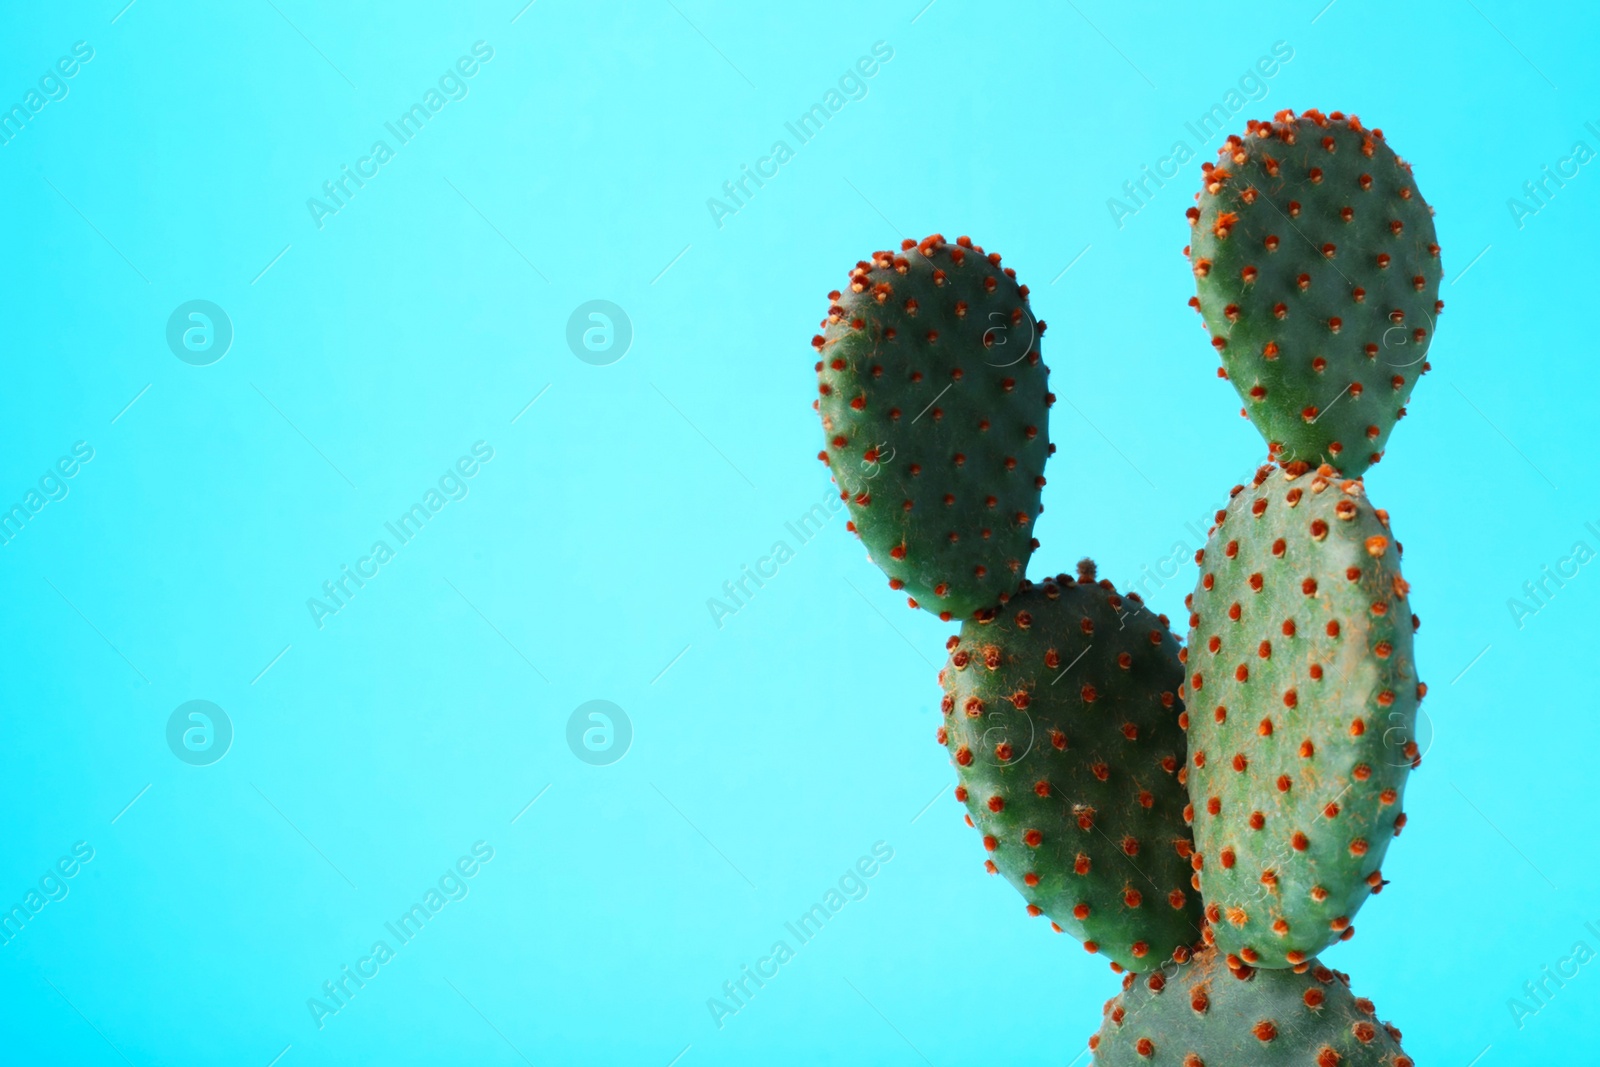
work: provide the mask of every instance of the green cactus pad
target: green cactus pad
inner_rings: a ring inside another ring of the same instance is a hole
[[[1182,818],[1186,796],[1179,778],[1185,758],[1185,738],[1179,723],[1183,670],[1166,617],[1152,614],[1133,592],[1119,597],[1109,581],[1095,582],[1092,562],[1081,563],[1079,581],[1065,575],[1021,587],[1005,608],[982,621],[968,621],[948,644],[949,662],[941,674],[944,718],[937,737],[951,752],[960,783],[955,791],[983,838],[990,873],[1002,873],[1024,896],[1028,914],[1049,916],[1056,931],[1066,930],[1126,969],[1148,971],[1178,947],[1196,942],[1202,926],[1198,896],[1190,879],[1191,838]]]
[[[1355,477],[1377,460],[1421,373],[1442,303],[1437,300],[1442,271],[1432,214],[1406,165],[1387,145],[1380,130],[1365,129],[1356,117],[1312,111],[1299,116],[1285,110],[1269,123],[1250,122],[1245,137],[1229,136],[1217,165],[1205,164],[1202,190],[1188,213],[1193,231],[1188,253],[1197,283],[1196,306],[1222,359],[1223,370],[1245,402],[1244,410],[1268,442],[1272,459],[1332,464]]]
[[[1202,577],[1189,603],[1191,628],[1185,657],[1191,812],[1208,924],[1205,939],[1238,960],[1265,967],[1293,966],[1354,931],[1350,921],[1367,897],[1384,885],[1379,868],[1389,841],[1405,825],[1400,802],[1408,772],[1420,759],[1413,734],[1416,709],[1423,692],[1412,659],[1413,616],[1387,514],[1367,503],[1361,481],[1341,478],[1332,468],[1262,466],[1250,487],[1238,487],[1197,559]]]
[[[1373,1002],[1351,995],[1348,976],[1312,960],[1293,970],[1227,969],[1213,950],[1203,950],[1188,961],[1148,975],[1126,977],[1122,994],[1106,1003],[1101,1030],[1089,1040],[1095,1067],[1412,1067],[1414,1061],[1401,1050],[1399,1030],[1377,1019]]]
[[[826,448],[818,457],[828,463],[851,515],[851,525],[894,588],[907,590],[911,603],[948,618],[969,618],[1004,602],[1020,583],[1032,550],[1047,456],[1050,395],[1037,341],[1046,324],[1035,320],[1013,272],[964,236],[951,246],[938,234],[917,243],[906,241],[900,253],[878,252],[852,269],[847,290],[832,292],[824,332],[813,338]]]

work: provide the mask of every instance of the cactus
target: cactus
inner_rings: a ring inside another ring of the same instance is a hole
[[[952,247],[936,234],[919,243],[906,241],[900,253],[878,252],[852,269],[847,290],[832,292],[824,330],[811,341],[817,352],[818,402],[827,445],[818,457],[829,465],[851,515],[851,525],[894,588],[907,590],[911,602],[948,619],[967,618],[1004,602],[1022,580],[1032,549],[1048,452],[1048,409],[1053,400],[1037,343],[1045,324],[1035,320],[1013,272],[963,236]]]
[[[1375,1067],[1412,1067],[1413,1060],[1401,1050],[1399,1030],[1377,1020],[1371,1001],[1351,995],[1348,977],[1311,960],[1293,970],[1226,969],[1213,950],[1201,950],[1185,963],[1143,976],[1127,975],[1121,995],[1106,1003],[1101,1030],[1089,1040],[1097,1067]]]
[[[1269,452],[1250,486],[1236,486],[1200,553],[1186,649],[1135,593],[1121,594],[1084,559],[1078,576],[1026,581],[1047,458],[1050,394],[1026,287],[964,236],[952,246],[936,235],[857,264],[813,340],[827,463],[868,553],[912,603],[963,625],[948,642],[938,740],[957,767],[957,797],[986,849],[985,867],[1017,887],[1028,910],[1129,973],[1090,1044],[1101,1067],[1310,1064],[1320,1067],[1411,1067],[1398,1034],[1314,955],[1353,934],[1356,911],[1386,885],[1379,865],[1404,824],[1403,786],[1422,756],[1412,738],[1421,697],[1411,646],[1416,623],[1387,514],[1369,505],[1359,474],[1378,460],[1419,376],[1427,370],[1442,272],[1432,219],[1406,165],[1353,115],[1284,112],[1228,140],[1189,212],[1196,307]]]
[[[1202,576],[1190,600],[1190,633],[1186,650],[1190,797],[1200,882],[1206,904],[1208,941],[1242,962],[1270,968],[1301,964],[1334,940],[1352,936],[1351,919],[1368,895],[1383,888],[1380,866],[1389,840],[1405,825],[1400,803],[1408,770],[1421,760],[1411,734],[1417,705],[1426,688],[1418,683],[1412,653],[1413,616],[1387,514],[1368,504],[1360,480],[1344,479],[1327,466],[1310,473],[1302,463],[1261,467],[1250,487],[1238,487],[1197,558]]]
[[[1029,914],[1046,916],[1122,968],[1148,970],[1177,947],[1195,942],[1202,920],[1188,870],[1192,846],[1182,815],[1186,796],[1178,778],[1185,759],[1178,647],[1164,616],[1155,616],[1134,593],[1118,595],[1109,581],[1095,582],[1092,562],[1084,560],[1076,583],[1070,575],[1023,585],[1000,613],[964,623],[959,636],[949,639],[949,662],[941,674],[944,719],[937,738],[951,751],[960,783],[955,791],[983,838],[990,873],[1002,872],[1024,896]]]
[[[1364,128],[1356,117],[1311,110],[1299,116],[1283,110],[1272,123],[1250,122],[1245,137],[1229,136],[1217,165],[1205,164],[1202,191],[1188,213],[1193,231],[1188,249],[1198,290],[1190,302],[1200,313],[1222,360],[1222,371],[1246,402],[1244,410],[1269,443],[1269,456],[1284,462],[1330,463],[1356,477],[1380,456],[1418,378],[1430,365],[1424,360],[1442,303],[1436,300],[1442,271],[1431,211],[1418,190],[1409,166],[1393,153],[1379,130]]]

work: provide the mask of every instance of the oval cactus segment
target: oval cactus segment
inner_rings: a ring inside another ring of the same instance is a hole
[[[1413,1060],[1402,1051],[1400,1030],[1378,1019],[1372,1001],[1352,995],[1348,976],[1311,959],[1294,970],[1256,971],[1246,966],[1230,969],[1221,954],[1206,948],[1186,962],[1169,965],[1156,973],[1125,978],[1122,994],[1106,1003],[1101,1030],[1089,1040],[1095,1067],[1328,1067],[1413,1067]]]
[[[1388,516],[1368,503],[1361,481],[1293,463],[1286,468],[1263,466],[1250,487],[1238,487],[1200,555],[1200,581],[1191,597],[1185,685],[1193,825],[1207,914],[1207,941],[1257,967],[1292,967],[1354,931],[1351,921],[1366,898],[1384,885],[1379,869],[1389,842],[1404,825],[1401,803],[1407,772],[1420,761],[1413,728],[1421,694],[1413,657],[1414,617]]]
[[[1395,155],[1378,129],[1366,129],[1355,116],[1281,111],[1273,122],[1250,122],[1245,136],[1229,136],[1216,163],[1204,165],[1201,191],[1189,213],[1192,232],[1188,252],[1196,279],[1198,308],[1229,378],[1244,401],[1244,411],[1268,441],[1271,456],[1283,462],[1329,463],[1357,476],[1380,457],[1418,379],[1429,367],[1427,356],[1442,303],[1437,300],[1442,268],[1431,210],[1421,196],[1408,164]]]
[[[918,244],[907,240],[899,253],[878,252],[852,269],[846,289],[830,293],[830,311],[812,345],[817,350],[818,401],[826,444],[820,456],[829,466],[858,533],[874,561],[912,602],[947,619],[965,619],[1004,602],[1018,586],[1036,542],[1033,537],[1048,454],[1048,412],[1053,400],[1038,345],[1046,324],[1035,320],[1013,271],[964,236],[951,245],[937,234]]]
[[[1183,678],[1177,643],[1164,617],[1154,615],[1133,593],[1119,595],[1108,581],[1095,581],[1091,562],[1083,562],[1078,581],[1067,575],[1023,585],[1004,608],[982,621],[969,621],[949,644],[950,658],[939,679],[945,691],[940,738],[953,757],[970,821],[981,836],[990,873],[1002,873],[1023,895],[1029,915],[1042,916],[1129,971],[1148,971],[1200,936],[1201,910],[1190,864],[1193,847],[1185,823],[1183,706],[1177,694]]]

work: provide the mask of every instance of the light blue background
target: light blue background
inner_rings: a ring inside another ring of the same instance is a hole
[[[1438,211],[1447,305],[1426,377],[1368,488],[1405,543],[1435,740],[1407,795],[1410,823],[1351,942],[1326,952],[1428,1065],[1577,1063],[1600,1023],[1600,961],[1588,964],[1519,1030],[1506,1003],[1600,924],[1593,638],[1600,565],[1589,564],[1519,628],[1506,602],[1581,539],[1600,550],[1591,333],[1600,173],[1592,162],[1519,228],[1506,201],[1600,125],[1593,7],[1484,0],[1264,4],[1226,12],[1144,2],[741,5],[699,0],[313,4],[307,0],[102,0],[8,9],[0,33],[0,101],[10,105],[80,39],[95,56],[0,154],[4,203],[0,498],[8,507],[80,439],[95,456],[0,554],[4,760],[0,903],[10,906],[77,840],[95,856],[0,954],[0,1060],[30,1064],[651,1064],[1071,1064],[1119,980],[984,874],[935,733],[944,626],[891,593],[839,520],[802,547],[783,525],[824,497],[808,340],[851,262],[906,235],[972,233],[1032,286],[1058,403],[1035,577],[1091,554],[1121,584],[1175,552],[1263,453],[1189,310],[1183,214],[1205,153],[1119,230],[1105,205],[1280,39],[1295,53],[1233,125],[1282,107],[1344,109],[1384,128]],[[723,1030],[705,1005],[878,840],[895,858]],[[480,39],[495,58],[320,231],[305,204]],[[305,1004],[480,839],[495,858],[320,1031]],[[494,459],[321,630],[305,605],[478,440]],[[879,40],[894,57],[738,214],[715,226],[705,204]],[[632,717],[633,749],[611,767],[582,764],[564,742],[568,714],[589,699],[613,700]],[[190,367],[165,347],[167,315],[196,297],[226,308],[236,337],[220,363]],[[167,716],[191,698],[222,705],[236,732],[225,759],[196,769],[165,747]],[[636,336],[620,363],[591,367],[566,348],[567,316],[590,298],[624,306]],[[705,602],[782,537],[797,554],[720,630]],[[1150,599],[1177,618],[1195,572],[1188,564]]]

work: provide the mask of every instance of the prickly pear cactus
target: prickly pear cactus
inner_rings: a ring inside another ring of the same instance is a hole
[[[955,791],[982,837],[990,873],[1002,873],[1023,894],[1029,914],[1047,917],[1122,968],[1147,971],[1199,936],[1202,915],[1190,875],[1191,840],[1182,816],[1186,797],[1179,778],[1185,758],[1178,646],[1164,617],[1153,614],[1133,593],[1118,595],[1108,581],[1095,582],[1092,562],[1082,562],[1078,582],[1066,575],[1022,587],[1004,609],[983,621],[968,621],[949,643],[949,662],[939,678],[945,690],[939,739],[951,752],[960,783]]]
[[[1236,960],[1271,968],[1303,963],[1329,943],[1352,935],[1351,920],[1366,898],[1384,885],[1379,868],[1389,841],[1405,825],[1400,803],[1407,773],[1420,758],[1412,738],[1416,707],[1423,693],[1412,656],[1413,616],[1387,514],[1369,505],[1360,481],[1293,463],[1286,468],[1263,466],[1250,487],[1238,487],[1198,557],[1201,580],[1191,598],[1186,686],[1191,812],[1208,924],[1205,938]]]
[[[1182,965],[1171,965],[1153,974],[1125,978],[1123,994],[1106,1003],[1101,1030],[1089,1040],[1097,1067],[1410,1067],[1414,1062],[1400,1049],[1401,1032],[1376,1018],[1374,1004],[1351,994],[1348,977],[1311,960],[1295,970],[1227,969],[1213,950],[1204,950]]]
[[[1422,372],[1441,304],[1437,297],[1442,271],[1432,215],[1407,165],[1389,148],[1380,130],[1364,128],[1355,116],[1304,112],[1281,111],[1271,123],[1250,122],[1245,136],[1229,136],[1217,165],[1205,164],[1202,190],[1188,213],[1193,231],[1188,251],[1197,284],[1196,306],[1248,415],[1268,442],[1273,459],[1332,464],[1355,476],[1378,459]]]
[[[851,523],[893,588],[907,590],[911,603],[948,618],[967,618],[1004,602],[1018,586],[1032,552],[1047,455],[1050,394],[1038,344],[1045,323],[1036,322],[1012,270],[964,236],[952,245],[936,234],[917,244],[907,240],[899,253],[879,252],[852,268],[846,290],[831,292],[829,312],[812,344],[817,350],[818,402],[827,445],[819,457],[829,465],[851,515]]]

